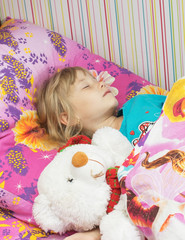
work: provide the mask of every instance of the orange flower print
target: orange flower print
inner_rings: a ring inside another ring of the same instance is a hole
[[[149,85],[142,87],[138,93],[137,95],[144,94],[152,94],[163,95],[167,96],[169,92],[168,91],[157,86]]]
[[[96,78],[98,82],[102,82],[101,81],[105,82],[106,85],[111,86],[112,84],[115,80],[115,78],[110,75],[107,71],[104,71],[100,72],[99,76],[96,70],[89,70],[92,75]],[[117,88],[113,87],[110,87],[110,89],[114,96],[118,95],[119,92]]]
[[[36,112],[37,111],[28,110],[24,111],[20,118],[20,119],[16,124],[14,128],[12,129],[15,135],[14,139],[16,143],[17,144],[21,143],[27,146],[32,149],[40,149],[46,151],[48,151],[54,149],[58,147],[56,143],[51,140],[45,130],[46,129],[41,128],[38,121],[38,116]]]

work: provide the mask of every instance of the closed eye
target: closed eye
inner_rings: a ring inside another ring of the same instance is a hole
[[[89,85],[87,85],[82,88],[85,89],[89,87]]]

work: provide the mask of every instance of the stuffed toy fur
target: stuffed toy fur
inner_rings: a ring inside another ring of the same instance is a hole
[[[110,200],[110,188],[105,179],[105,175],[108,168],[116,166],[120,166],[132,150],[130,142],[118,131],[109,127],[105,127],[96,131],[93,136],[91,144],[77,144],[66,148],[57,154],[53,161],[44,169],[39,178],[38,183],[38,190],[39,194],[35,199],[33,207],[33,213],[35,220],[40,227],[46,231],[52,230],[61,234],[69,230],[84,231],[88,231],[99,225],[103,240],[121,240],[125,239],[129,240],[139,240],[143,239],[137,227],[133,225],[128,216],[126,210],[126,205],[125,196],[121,196],[119,202],[112,212],[108,214],[106,213],[108,201]]]

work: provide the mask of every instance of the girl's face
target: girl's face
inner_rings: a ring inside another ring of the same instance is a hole
[[[118,103],[116,99],[110,90],[109,86],[108,86],[103,82],[98,82],[90,73],[86,73],[86,74],[81,71],[77,71],[77,78],[74,84],[72,85],[70,89],[69,100],[70,101],[75,112],[77,116],[81,121],[84,128],[88,127],[90,123],[95,123],[95,121],[99,121],[104,120],[114,114],[116,109],[118,105]]]

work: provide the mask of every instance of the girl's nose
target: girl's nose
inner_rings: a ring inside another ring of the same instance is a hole
[[[100,88],[102,88],[106,86],[105,82],[101,81],[98,83],[100,84]]]

